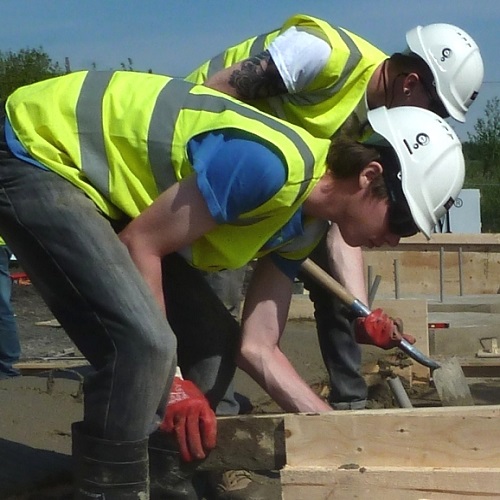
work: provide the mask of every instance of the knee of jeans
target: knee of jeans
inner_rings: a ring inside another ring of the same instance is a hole
[[[161,339],[161,342],[155,343],[154,348],[155,353],[159,357],[162,362],[166,360],[170,361],[176,357],[177,353],[177,343],[174,335],[165,339]]]
[[[164,331],[161,335],[155,334],[153,335],[145,333],[138,335],[134,343],[136,347],[133,347],[133,355],[139,359],[146,360],[150,366],[155,364],[162,365],[166,363],[170,364],[176,356],[177,348],[177,344],[176,339],[173,333]]]

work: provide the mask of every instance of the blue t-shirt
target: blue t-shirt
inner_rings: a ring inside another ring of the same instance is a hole
[[[257,137],[233,129],[225,129],[214,132],[204,133],[190,140],[187,147],[189,158],[197,174],[197,184],[208,205],[211,214],[219,224],[234,222],[243,213],[255,209],[270,199],[282,188],[286,181],[286,166],[279,152],[270,148],[268,143],[260,144]],[[300,207],[288,222],[264,245],[264,249],[273,249],[303,234],[302,210]],[[296,275],[302,261],[289,260],[273,252],[271,256],[275,264],[288,276],[293,279]]]
[[[33,158],[26,150],[17,137],[13,130],[9,120],[5,117],[5,126],[4,130],[6,142],[13,155],[19,159],[29,163],[45,170],[48,170],[48,168]]]

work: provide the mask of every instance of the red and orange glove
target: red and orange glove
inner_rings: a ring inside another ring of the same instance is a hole
[[[398,346],[400,340],[404,338],[411,344],[415,344],[415,337],[403,333],[402,322],[399,318],[392,319],[379,308],[373,311],[366,317],[356,319],[355,324],[355,335],[357,343],[366,344],[370,344],[385,349],[390,349]]]
[[[182,379],[176,376],[172,385],[164,419],[160,426],[160,430],[169,433],[175,432],[182,460],[188,462],[205,458],[208,452],[216,446],[217,425],[216,416],[202,392],[191,381]]]

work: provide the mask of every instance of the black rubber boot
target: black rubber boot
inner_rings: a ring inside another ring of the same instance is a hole
[[[89,436],[82,432],[82,421],[72,424],[72,450],[75,469],[75,490],[74,499],[79,500],[149,500],[148,444],[148,439],[137,441],[128,442],[110,441]]]
[[[157,430],[149,437],[150,500],[196,500],[202,497],[200,491],[202,485],[197,485],[196,473],[196,464],[182,462],[176,443],[166,434]]]

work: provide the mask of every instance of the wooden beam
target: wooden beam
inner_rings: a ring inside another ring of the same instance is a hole
[[[500,252],[500,233],[494,233],[467,234],[457,233],[433,233],[431,240],[427,240],[423,234],[420,233],[409,238],[402,238],[397,247],[384,247],[382,251],[394,253],[397,249],[430,251],[437,248],[443,247],[448,250],[452,249],[456,249],[460,247],[467,251],[496,252]],[[365,249],[365,253],[372,252],[381,252],[379,248],[373,249]]]
[[[359,467],[475,467],[479,468],[500,467],[500,406],[487,406],[380,410],[364,410],[332,412],[312,416],[287,414],[285,420],[287,466],[304,467],[312,465],[322,467],[342,467],[348,464],[355,464]]]
[[[233,469],[256,470],[279,470],[285,465],[286,461],[284,430],[284,420],[283,415],[249,415],[233,417],[218,417],[218,432],[217,445],[207,458],[198,468],[202,470],[228,470]]]
[[[54,359],[49,361],[40,360],[22,361],[15,363],[14,367],[18,369],[22,374],[32,374],[35,372],[40,372],[54,370],[66,370],[89,365],[88,361],[84,359],[77,359],[73,360],[69,359],[61,360]]]
[[[500,377],[500,357],[495,357],[487,358],[458,356],[458,360],[464,372],[467,377],[477,377],[481,378],[486,377]]]
[[[440,468],[455,467],[493,468],[500,467],[500,405],[486,406],[363,410],[307,414],[253,415],[218,418],[218,444],[207,460],[199,466],[203,469],[239,469],[258,470],[266,469],[277,470],[285,466],[302,468],[309,466],[333,468],[359,467],[436,467]]]
[[[348,500],[355,498],[359,500],[407,500],[436,499],[447,500],[451,498],[498,498],[500,494],[500,468],[446,468],[438,469],[434,468],[366,467],[356,469],[308,468],[285,467],[281,472],[282,496],[283,500],[325,499]]]
[[[365,266],[371,266],[374,273],[382,276],[378,294],[392,296],[394,288],[394,261],[398,259],[401,288],[401,297],[422,296],[438,298],[442,292],[446,298],[459,296],[461,292],[465,295],[490,294],[497,295],[500,264],[500,234],[433,234],[431,241],[427,241],[422,234],[402,239],[396,247],[387,247],[363,250]],[[441,290],[440,276],[441,247],[444,251],[443,276],[444,282]]]

